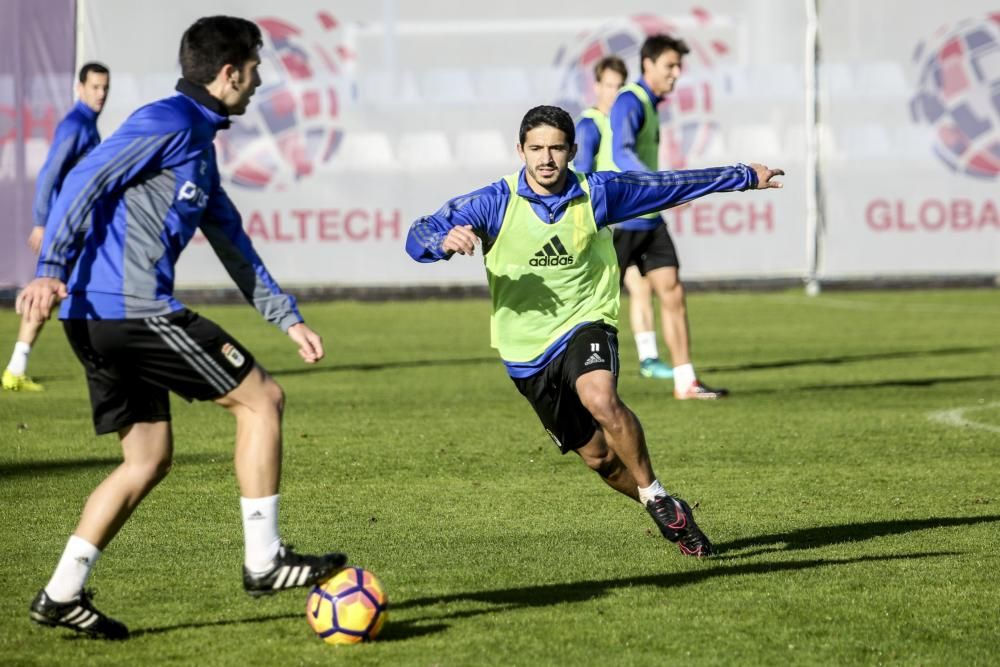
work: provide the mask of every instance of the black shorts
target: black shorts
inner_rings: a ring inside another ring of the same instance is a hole
[[[111,433],[137,422],[170,421],[169,390],[188,400],[211,400],[229,393],[249,374],[255,363],[251,354],[219,326],[189,310],[185,309],[167,315],[140,319],[98,320],[74,319],[62,322],[69,342],[85,369],[97,434]]]
[[[674,244],[665,224],[660,224],[652,230],[644,231],[635,231],[623,230],[613,227],[613,238],[621,274],[623,277],[628,266],[635,265],[643,276],[655,269],[667,267],[679,268],[679,262]]]
[[[590,441],[596,431],[597,425],[591,414],[582,404],[576,392],[576,380],[586,373],[597,370],[611,371],[617,378],[619,363],[617,333],[615,328],[603,323],[591,323],[580,328],[570,340],[566,349],[549,363],[541,372],[527,378],[512,378],[515,385],[531,404],[549,435],[562,453],[577,449]]]

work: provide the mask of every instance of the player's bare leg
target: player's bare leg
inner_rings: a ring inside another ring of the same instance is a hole
[[[279,384],[259,366],[255,367],[238,386],[215,402],[229,411],[236,418],[236,440],[234,456],[235,469],[242,496],[249,498],[272,496],[278,493],[281,473],[282,443],[282,419],[284,404],[284,393]]]
[[[124,460],[89,496],[78,524],[49,583],[37,594],[30,607],[30,619],[42,625],[68,628],[97,638],[124,639],[130,635],[126,626],[96,609],[84,586],[97,559],[146,495],[168,474],[172,458],[172,435],[169,421],[133,423],[119,431]]]
[[[27,375],[27,367],[28,359],[31,349],[44,326],[45,320],[31,318],[27,313],[21,316],[16,342],[9,362],[3,373],[2,382],[3,389],[13,391],[30,391],[34,392],[43,391],[44,387]]]
[[[701,382],[697,376],[691,361],[689,324],[687,315],[685,290],[679,278],[677,267],[662,267],[648,272],[647,276],[660,302],[663,333],[671,352],[675,385],[674,395],[678,399],[685,400],[689,399],[712,400],[722,398],[728,395],[728,389],[713,389]]]
[[[299,554],[281,542],[278,530],[278,513],[282,450],[282,418],[284,406],[284,393],[276,381],[259,366],[255,366],[236,388],[215,402],[229,411],[236,419],[235,469],[240,488],[245,544],[243,575],[244,589],[252,596],[269,595],[281,590],[312,585],[328,577],[347,562],[347,557],[341,553],[333,552],[315,556]]]
[[[662,267],[648,272],[646,276],[660,303],[663,336],[670,350],[674,368],[691,362],[690,353],[689,330],[684,286],[680,281],[676,267]]]
[[[103,550],[116,534],[142,500],[169,472],[173,453],[171,423],[166,421],[133,423],[119,431],[124,460],[92,493],[86,503],[74,534]]]
[[[672,367],[661,360],[656,341],[654,307],[653,309],[653,289],[649,280],[643,276],[635,265],[631,265],[624,271],[623,282],[629,294],[630,323],[635,338],[640,364],[639,372],[642,377],[657,379],[671,379],[673,375]]]
[[[576,389],[582,403],[598,423],[608,448],[614,453],[639,487],[646,487],[652,484],[655,479],[650,461],[642,428],[634,414],[621,400],[617,393],[615,376],[608,370],[596,370],[580,376],[576,383]]]
[[[638,485],[631,473],[624,465],[615,452],[608,447],[602,429],[597,429],[589,442],[575,451],[586,465],[597,473],[607,485],[626,496],[638,501]]]

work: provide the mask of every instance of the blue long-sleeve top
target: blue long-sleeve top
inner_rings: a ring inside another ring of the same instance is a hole
[[[434,214],[422,217],[411,224],[406,240],[406,251],[415,261],[427,263],[451,258],[441,246],[452,227],[469,225],[481,240],[484,254],[488,252],[498,236],[510,198],[516,196],[525,198],[541,221],[551,224],[560,220],[571,201],[586,194],[571,172],[561,193],[549,195],[538,195],[527,185],[523,167],[518,178],[517,192],[512,194],[503,179],[465,195],[451,199]],[[715,192],[742,190],[756,187],[756,173],[746,165],[738,164],[733,166],[706,169],[663,172],[595,172],[586,175],[596,223],[599,229],[644,213],[661,210]],[[556,341],[534,360],[524,363],[504,362],[510,376],[516,378],[528,377],[544,369],[552,359],[563,351],[576,328]]]
[[[33,205],[33,218],[35,226],[44,226],[53,203],[58,195],[67,174],[83,157],[100,143],[101,139],[97,126],[98,113],[79,100],[56,127],[49,153],[37,177]]]
[[[612,156],[616,166],[623,171],[633,171],[650,172],[650,168],[640,160],[636,151],[636,142],[639,131],[645,121],[645,111],[641,100],[632,91],[623,91],[617,96],[609,114],[609,118],[612,131]],[[634,218],[620,223],[617,228],[632,231],[645,231],[653,229],[662,222],[659,218]],[[635,82],[645,90],[654,108],[658,105],[662,98],[655,94],[641,77]]]
[[[596,167],[596,160],[601,141],[600,129],[592,118],[582,117],[576,124],[576,134],[577,152],[573,161],[573,170],[582,173],[589,173],[594,171]]]
[[[62,303],[60,319],[127,319],[164,315],[184,307],[173,295],[175,263],[199,227],[243,294],[267,320],[285,329],[302,320],[293,297],[283,293],[265,267],[242,227],[241,217],[221,185],[213,142],[217,131],[230,126],[225,107],[202,87],[181,79],[177,94],[142,107],[126,120],[114,134],[83,158],[67,175],[48,219],[35,276],[52,277],[66,282],[69,295]],[[92,224],[86,224],[93,210]]]

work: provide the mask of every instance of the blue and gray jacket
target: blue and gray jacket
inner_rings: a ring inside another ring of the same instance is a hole
[[[184,308],[173,296],[175,263],[199,227],[243,294],[266,319],[285,330],[302,319],[293,296],[284,294],[264,266],[242,226],[241,217],[221,185],[213,142],[216,132],[229,126],[226,108],[202,87],[182,79],[176,87],[180,94],[143,106],[131,115],[112,136],[92,151],[69,172],[50,213],[35,276],[52,277],[66,282],[69,295],[61,306],[60,319],[130,319],[164,315]],[[94,212],[92,225],[87,225],[90,211]]]
[[[599,229],[636,216],[670,207],[711,193],[749,189],[757,186],[756,173],[746,165],[738,164],[730,167],[664,172],[623,172],[603,171],[586,174],[596,223]],[[441,246],[452,227],[469,225],[481,240],[485,254],[499,235],[510,197],[519,196],[527,200],[540,221],[550,225],[561,219],[571,201],[586,194],[571,172],[562,193],[540,196],[527,185],[523,167],[518,178],[517,193],[512,193],[503,179],[465,195],[452,199],[434,214],[420,218],[411,224],[406,240],[406,251],[416,261],[426,263],[451,258]],[[514,378],[530,377],[543,369],[564,350],[578,327],[568,332],[534,360],[524,363],[504,362],[509,375]]]
[[[98,113],[94,111],[82,101],[78,101],[56,127],[50,150],[37,178],[33,206],[33,218],[35,226],[44,226],[48,218],[48,214],[60,191],[66,175],[83,157],[100,143],[101,139],[97,126]]]

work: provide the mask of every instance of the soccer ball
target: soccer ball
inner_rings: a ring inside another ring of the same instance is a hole
[[[373,640],[378,634],[387,618],[387,597],[382,584],[373,574],[359,567],[347,567],[334,576],[314,586],[307,599],[306,614],[309,624],[318,637],[331,644],[349,644]]]

